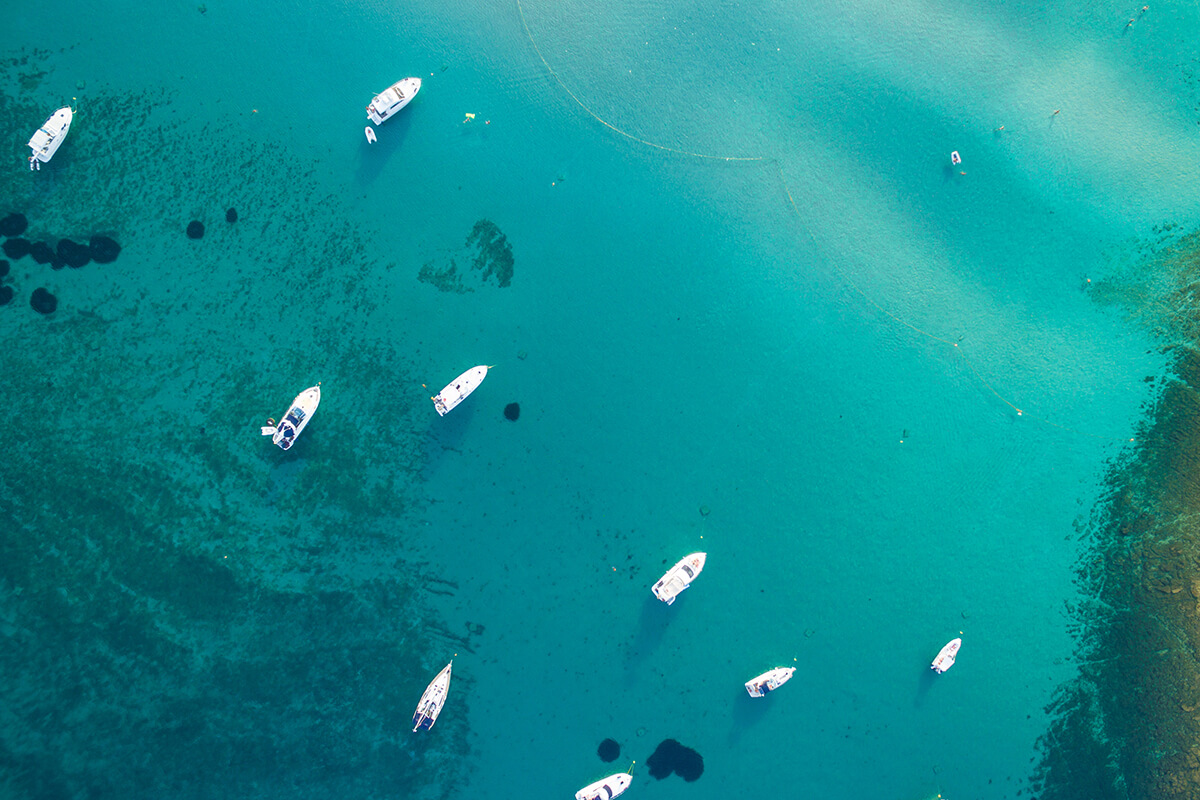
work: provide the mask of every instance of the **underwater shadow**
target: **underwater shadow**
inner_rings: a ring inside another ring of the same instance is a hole
[[[775,700],[774,693],[768,693],[765,697],[759,698],[751,697],[743,688],[734,704],[732,725],[729,732],[728,741],[729,746],[736,746],[740,741],[742,735],[759,722],[768,714]]]
[[[359,161],[355,177],[355,184],[360,187],[366,187],[378,178],[395,152],[401,148],[411,127],[412,114],[401,114],[381,125],[374,126],[377,138],[376,143],[372,144],[365,139],[365,130],[359,133]]]
[[[641,609],[636,634],[627,651],[625,681],[627,686],[634,684],[637,669],[660,645],[671,617],[671,607],[651,596],[646,598]]]
[[[918,685],[916,695],[914,699],[914,707],[917,708],[921,707],[928,693],[938,678],[938,674],[932,668],[924,668],[918,681]]]
[[[475,413],[476,404],[463,403],[444,416],[440,416],[429,402],[429,411],[432,418],[428,427],[425,465],[423,471],[427,478],[439,468],[443,458],[449,453],[461,454],[463,442]]]

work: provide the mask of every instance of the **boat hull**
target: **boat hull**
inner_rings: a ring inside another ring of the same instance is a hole
[[[378,125],[391,118],[410,103],[420,90],[421,86],[421,80],[415,77],[403,78],[374,97],[371,102],[366,108],[368,119],[373,123]]]
[[[779,667],[762,674],[745,683],[745,686],[751,697],[762,697],[781,686],[792,678],[796,668]]]
[[[443,416],[458,405],[482,383],[487,374],[489,367],[480,365],[464,372],[445,387],[435,396],[431,398],[439,415]]]
[[[31,159],[46,163],[50,161],[65,139],[69,131],[73,116],[73,111],[68,106],[59,109],[47,119],[45,123],[37,130],[28,142],[32,152]]]
[[[270,435],[274,444],[285,450],[290,448],[308,424],[320,403],[320,384],[303,391],[296,397],[281,421],[277,426],[263,426],[262,431],[263,435]]]
[[[441,712],[447,696],[451,678],[452,661],[430,682],[421,698],[413,715],[414,731],[431,729]]]
[[[632,773],[617,773],[595,782],[577,791],[575,795],[576,800],[609,800],[623,793],[630,786],[632,779]]]
[[[949,669],[954,665],[958,651],[961,645],[961,638],[956,638],[947,643],[939,652],[931,664],[931,668],[939,674],[943,673]]]
[[[703,569],[706,561],[706,553],[693,553],[683,558],[670,569],[663,576],[652,588],[652,593],[661,601],[670,605],[674,603],[680,593],[686,590]]]

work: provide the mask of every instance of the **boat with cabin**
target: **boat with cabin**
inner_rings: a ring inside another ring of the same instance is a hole
[[[413,716],[414,731],[431,729],[442,710],[447,697],[451,676],[452,660],[429,684],[422,695]]]
[[[273,420],[268,420],[268,425],[262,426],[261,435],[271,436],[274,443],[284,450],[289,449],[310,421],[320,402],[320,383],[301,392],[294,400],[281,422],[276,425]]]
[[[483,365],[472,368],[461,374],[445,387],[435,396],[431,398],[439,415],[443,416],[458,405],[482,383],[490,367]]]
[[[781,686],[792,678],[796,668],[788,667],[779,667],[768,671],[745,683],[745,687],[751,697],[762,697]]]
[[[693,553],[683,558],[667,571],[652,588],[653,594],[660,600],[670,605],[674,603],[679,594],[686,590],[693,580],[699,575],[703,568],[706,560],[706,553]]]
[[[370,121],[377,125],[381,124],[407,106],[420,90],[422,83],[420,78],[408,77],[397,82],[375,96],[366,108],[367,116]]]
[[[575,793],[576,800],[609,800],[623,793],[630,786],[632,779],[632,772],[614,773],[581,789]]]
[[[931,668],[939,674],[943,673],[953,666],[955,662],[957,654],[961,646],[962,638],[955,638],[946,644],[939,652],[931,664]]]
[[[40,169],[40,163],[48,163],[64,141],[69,131],[74,111],[69,107],[63,107],[54,112],[33,135],[28,143],[33,153],[29,156],[30,169]]]

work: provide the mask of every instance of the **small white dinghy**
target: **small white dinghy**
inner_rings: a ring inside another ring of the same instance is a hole
[[[307,425],[320,403],[320,383],[303,391],[295,399],[281,422],[277,425],[270,419],[268,425],[261,427],[261,435],[271,436],[274,443],[284,450],[289,449]]]
[[[961,638],[955,638],[946,644],[939,652],[931,664],[931,668],[939,674],[943,673],[953,666],[962,641]]]
[[[953,165],[961,165],[961,157],[958,151],[953,151],[951,154],[951,161]]]
[[[431,398],[439,415],[443,416],[458,405],[482,383],[488,372],[489,366],[480,365],[472,368],[463,373],[446,386],[435,396]]]
[[[428,686],[422,696],[413,715],[414,731],[431,729],[443,708],[448,692],[451,676],[452,660],[433,680]]]
[[[660,600],[669,605],[673,604],[678,595],[684,591],[703,569],[706,559],[706,553],[694,553],[685,557],[675,564],[652,588],[653,594]]]
[[[33,135],[27,145],[33,150],[29,159],[31,171],[36,168],[40,170],[40,163],[49,162],[67,136],[73,117],[73,110],[69,107],[63,107],[54,112],[38,130]]]
[[[751,697],[762,697],[786,683],[794,674],[796,668],[786,667],[778,667],[762,674],[745,683],[745,687]]]
[[[575,795],[576,800],[610,800],[626,791],[630,785],[632,780],[631,772],[613,774],[580,789]]]
[[[389,119],[402,109],[414,98],[421,88],[421,79],[414,77],[408,77],[397,82],[373,98],[366,108],[367,116],[370,121],[377,125]]]
[[[375,143],[377,140],[376,134],[374,130],[371,126],[365,126],[365,134],[367,142],[371,144]]]

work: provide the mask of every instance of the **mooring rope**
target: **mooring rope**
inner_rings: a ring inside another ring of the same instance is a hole
[[[546,70],[567,95],[587,114],[602,125],[620,136],[643,145],[666,152],[713,161],[774,163],[778,177],[797,221],[815,243],[816,238],[807,227],[792,194],[778,158],[768,156],[725,156],[701,153],[654,142],[632,134],[608,122],[596,113],[576,95],[545,58],[530,29],[520,0],[515,0],[522,25],[531,46]],[[1125,437],[1099,435],[1060,424],[1036,415],[1028,414],[1002,394],[984,377],[967,356],[959,342],[927,331],[897,315],[872,298],[841,268],[831,260],[830,264],[843,282],[856,292],[865,303],[899,325],[927,338],[951,347],[977,381],[1002,403],[1014,411],[1018,417],[1028,418],[1057,429],[1096,439],[1126,441]]]

